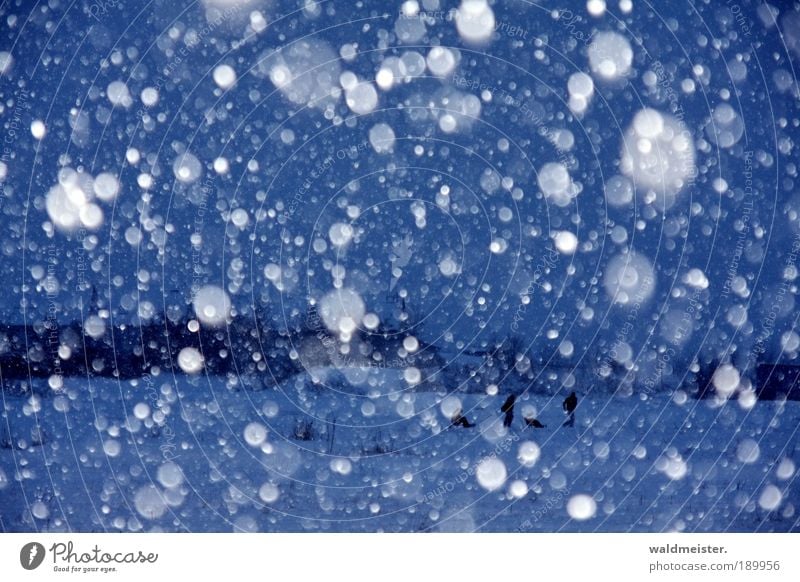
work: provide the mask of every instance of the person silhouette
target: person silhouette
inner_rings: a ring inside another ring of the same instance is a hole
[[[568,397],[563,401],[562,407],[565,412],[568,416],[568,419],[564,422],[563,426],[573,426],[575,421],[575,417],[574,412],[576,408],[578,403],[578,399],[575,392],[573,390]]]
[[[513,420],[513,416],[514,406],[516,399],[516,395],[510,394],[501,407],[501,412],[505,413],[503,424],[503,426],[507,428],[511,426]]]
[[[578,400],[575,392],[573,390],[568,397],[564,401],[562,405],[564,410],[569,414],[573,413],[577,406]]]

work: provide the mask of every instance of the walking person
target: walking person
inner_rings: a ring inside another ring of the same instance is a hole
[[[578,399],[575,392],[573,390],[568,397],[563,401],[562,406],[563,409],[568,416],[568,419],[564,422],[563,426],[574,426],[575,418],[574,412],[576,408],[578,403]]]
[[[500,410],[505,414],[503,424],[503,426],[507,428],[511,426],[513,419],[513,414],[516,396],[511,393],[502,405]]]

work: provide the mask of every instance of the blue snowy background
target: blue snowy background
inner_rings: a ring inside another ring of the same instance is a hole
[[[0,3],[0,250],[6,284],[0,300],[0,528],[4,531],[796,531],[800,526],[797,472],[800,405],[797,317],[800,199],[796,196],[800,4],[785,1],[647,2],[636,0],[549,2],[462,0],[279,2],[260,0],[19,2]],[[500,406],[510,393],[518,397],[514,422],[503,427]],[[566,422],[561,403],[572,390],[580,398],[574,424]],[[461,414],[478,426],[466,429],[451,423]]]

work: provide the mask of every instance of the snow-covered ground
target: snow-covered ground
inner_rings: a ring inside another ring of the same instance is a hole
[[[797,530],[800,491],[797,486],[799,403],[761,401],[748,408],[733,399],[721,405],[676,394],[625,398],[581,392],[574,427],[563,426],[562,396],[523,395],[518,401],[511,431],[503,430],[499,408],[506,395],[455,394],[428,382],[423,389],[410,389],[398,369],[347,369],[347,378],[329,368],[312,372],[329,387],[315,384],[308,373],[298,374],[276,390],[251,390],[255,377],[232,382],[222,377],[148,377],[132,381],[66,379],[62,393],[31,398],[4,391],[3,443],[0,452],[0,517],[4,531],[154,531],[782,531]],[[449,416],[460,406],[475,428],[449,427]],[[524,428],[523,414],[536,416],[547,428]]]

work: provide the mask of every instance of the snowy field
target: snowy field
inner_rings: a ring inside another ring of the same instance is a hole
[[[0,450],[0,487],[3,529],[9,531],[461,531],[796,531],[800,498],[794,461],[797,457],[800,402],[756,402],[754,406],[665,396],[618,398],[581,396],[574,427],[565,427],[561,401],[541,396],[521,399],[511,430],[502,428],[499,396],[448,394],[446,390],[411,391],[393,370],[349,370],[356,383],[336,382],[342,392],[314,385],[307,374],[296,375],[277,390],[250,391],[219,377],[178,377],[176,391],[169,377],[118,383],[108,380],[67,382],[62,395],[30,398],[4,396],[12,437]],[[448,417],[459,404],[477,428],[450,427]],[[525,428],[521,414],[536,414],[546,429]],[[148,398],[151,386],[160,391],[157,408]],[[330,380],[334,371],[321,369],[313,375]]]

